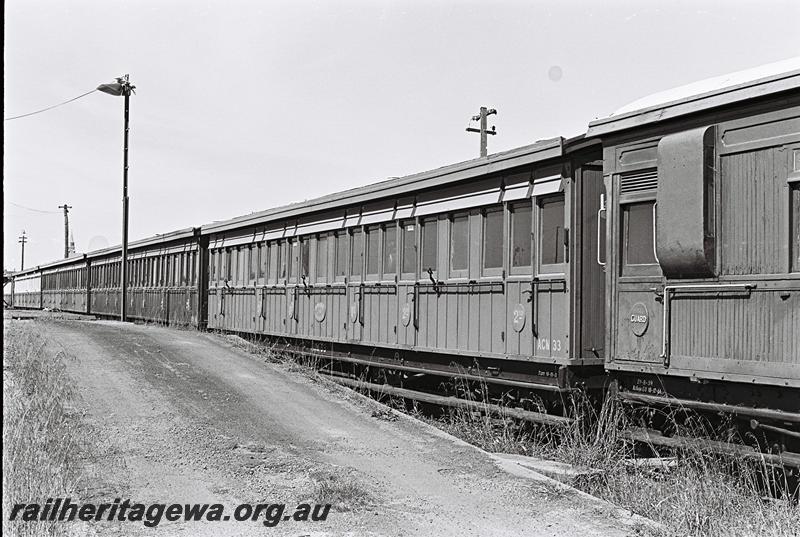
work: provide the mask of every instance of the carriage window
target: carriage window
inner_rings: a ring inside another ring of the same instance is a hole
[[[298,280],[300,247],[298,239],[294,238],[289,240],[288,245],[288,266],[289,282],[297,282]]]
[[[186,285],[187,281],[188,254],[184,253],[179,254],[180,264],[179,276],[180,280],[180,285]]]
[[[375,226],[365,228],[367,262],[366,273],[369,276],[377,277],[380,272],[380,262],[381,258],[380,243],[380,228]]]
[[[412,274],[416,272],[416,263],[417,259],[416,252],[416,227],[413,221],[401,222],[402,252],[402,274]]]
[[[308,237],[307,237],[300,240],[300,255],[301,277],[308,277],[310,273],[310,241]]]
[[[451,222],[450,239],[450,277],[466,277],[466,272],[468,268],[469,248],[469,219],[467,214],[452,216]]]
[[[354,229],[352,233],[351,252],[351,274],[354,276],[361,276],[362,272],[364,251],[363,235],[361,229]]]
[[[438,248],[438,235],[437,231],[438,219],[434,219],[426,220],[421,223],[421,231],[422,253],[421,260],[422,264],[420,277],[424,278],[428,277],[424,273],[431,269],[436,273],[438,262],[437,256]]]
[[[269,266],[269,261],[267,243],[263,242],[258,245],[259,268],[258,273],[258,279],[260,283],[264,283],[267,277]]]
[[[493,269],[502,268],[503,264],[503,211],[502,207],[486,210],[483,216],[483,269]]]
[[[279,241],[273,244],[273,248],[276,248],[276,253],[277,271],[278,280],[285,280],[287,277],[287,257],[284,246],[284,241]]]
[[[792,240],[790,256],[790,271],[795,272],[800,272],[800,182],[795,182],[790,185],[791,210],[790,215],[791,222],[790,225],[790,231]]]
[[[327,280],[328,245],[328,237],[324,235],[317,237],[316,269],[316,281],[323,282]]]
[[[384,248],[383,271],[384,278],[395,274],[397,269],[397,229],[396,225],[393,221],[384,228]]]
[[[268,283],[277,283],[278,262],[279,250],[276,242],[267,242],[265,248],[267,253],[268,263],[267,272],[266,276]]]
[[[258,259],[258,252],[261,248],[258,246],[250,246],[250,283],[252,283],[258,279],[258,266],[259,268]]]
[[[238,273],[237,271],[238,276],[237,280],[240,285],[248,284],[249,268],[249,247],[245,246],[241,246],[238,250],[239,250],[239,256]]]
[[[656,264],[653,243],[653,201],[627,204],[622,206],[623,230],[623,265],[647,265]]]
[[[528,202],[511,205],[511,246],[512,250],[511,255],[511,268],[529,267],[532,265],[531,246],[532,216],[532,204]]]
[[[230,249],[226,249],[223,254],[224,256],[224,261],[223,280],[227,282],[231,280],[233,275],[232,271],[235,266],[234,264],[233,253]],[[164,260],[168,263],[168,258]]]
[[[564,241],[565,237],[564,222],[564,215],[565,203],[563,195],[541,199],[539,202],[540,212],[540,265],[551,265],[564,263],[564,256],[565,248]]]
[[[335,237],[336,246],[335,273],[335,281],[344,281],[347,275],[347,264],[348,260],[347,253],[347,245],[348,237],[346,232],[338,232]]]

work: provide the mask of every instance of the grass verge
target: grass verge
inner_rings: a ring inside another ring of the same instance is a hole
[[[38,503],[42,506],[48,498],[74,496],[80,477],[79,466],[77,458],[82,436],[75,417],[71,411],[74,394],[65,371],[66,354],[48,348],[40,325],[31,321],[4,323],[3,376],[3,535],[19,536],[36,535],[70,535],[70,524],[39,521],[8,521],[13,503]]]
[[[774,475],[764,464],[735,456],[724,456],[690,448],[672,453],[675,463],[667,467],[624,463],[637,461],[637,453],[619,437],[626,424],[626,416],[617,402],[607,399],[598,414],[582,403],[575,405],[582,412],[592,414],[559,431],[520,423],[501,417],[455,409],[440,418],[421,418],[451,434],[491,452],[521,454],[566,463],[587,472],[571,481],[573,486],[659,523],[663,528],[643,530],[658,537],[728,537],[732,536],[787,537],[800,535],[800,506],[790,501],[777,501],[764,498],[768,494],[778,497],[790,497],[789,483],[779,478],[766,484],[764,475]],[[694,432],[708,436],[708,430]]]

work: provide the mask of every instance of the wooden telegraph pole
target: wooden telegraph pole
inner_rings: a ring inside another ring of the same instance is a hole
[[[65,259],[69,257],[69,227],[68,212],[72,207],[65,204],[58,207],[64,210],[64,257]]]
[[[25,244],[27,241],[26,233],[23,229],[21,237],[20,235],[18,242],[21,244],[21,257],[20,270],[24,270],[24,262]]]
[[[496,135],[496,130],[494,125],[489,131],[487,128],[487,116],[497,114],[496,109],[488,109],[485,107],[481,107],[479,115],[473,116],[471,121],[480,121],[480,129],[469,127],[465,131],[480,133],[480,157],[487,157],[487,135]]]

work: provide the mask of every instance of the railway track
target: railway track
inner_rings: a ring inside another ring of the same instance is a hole
[[[561,429],[579,426],[592,426],[592,417],[598,415],[604,398],[609,392],[595,389],[591,390],[507,379],[465,371],[454,372],[327,353],[318,348],[309,352],[283,342],[269,345],[313,368],[335,382],[380,400],[389,397],[430,406],[490,414],[551,429],[556,436]],[[737,457],[786,470],[789,475],[800,476],[800,453],[786,449],[785,438],[800,439],[800,433],[785,427],[766,425],[762,420],[797,426],[800,422],[800,414],[783,411],[704,402],[625,392],[609,394],[628,414],[668,416],[673,420],[659,429],[633,424],[644,420],[635,418],[627,420],[629,424],[619,431],[618,437],[629,444],[634,451],[691,451]],[[708,425],[703,431],[711,432],[727,419],[735,419],[741,427],[737,438],[752,440],[751,444],[717,440],[678,431],[682,423],[702,420]],[[675,422],[677,414],[683,416],[681,423]],[[458,396],[468,392],[469,397]]]

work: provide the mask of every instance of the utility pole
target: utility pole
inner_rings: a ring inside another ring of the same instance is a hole
[[[496,130],[494,125],[489,131],[487,128],[487,116],[497,114],[496,109],[488,109],[485,107],[481,107],[479,115],[473,116],[472,121],[480,121],[480,129],[469,127],[465,130],[468,132],[475,132],[480,133],[480,157],[487,157],[487,135],[496,135]]]
[[[69,257],[69,227],[68,212],[72,207],[65,204],[58,207],[64,210],[64,227],[65,225],[64,234],[64,257],[65,259]]]
[[[123,171],[122,206],[122,237],[120,282],[121,292],[121,301],[120,320],[124,322],[127,318],[127,290],[128,270],[127,266],[128,250],[128,219],[129,211],[128,176],[129,110],[130,96],[136,88],[129,82],[129,74],[117,78],[115,83],[99,85],[97,89],[102,92],[115,96],[124,96],[124,104]]]
[[[20,270],[24,270],[24,262],[25,244],[27,241],[26,233],[23,229],[22,234],[19,238],[18,242],[21,244],[21,259]]]

